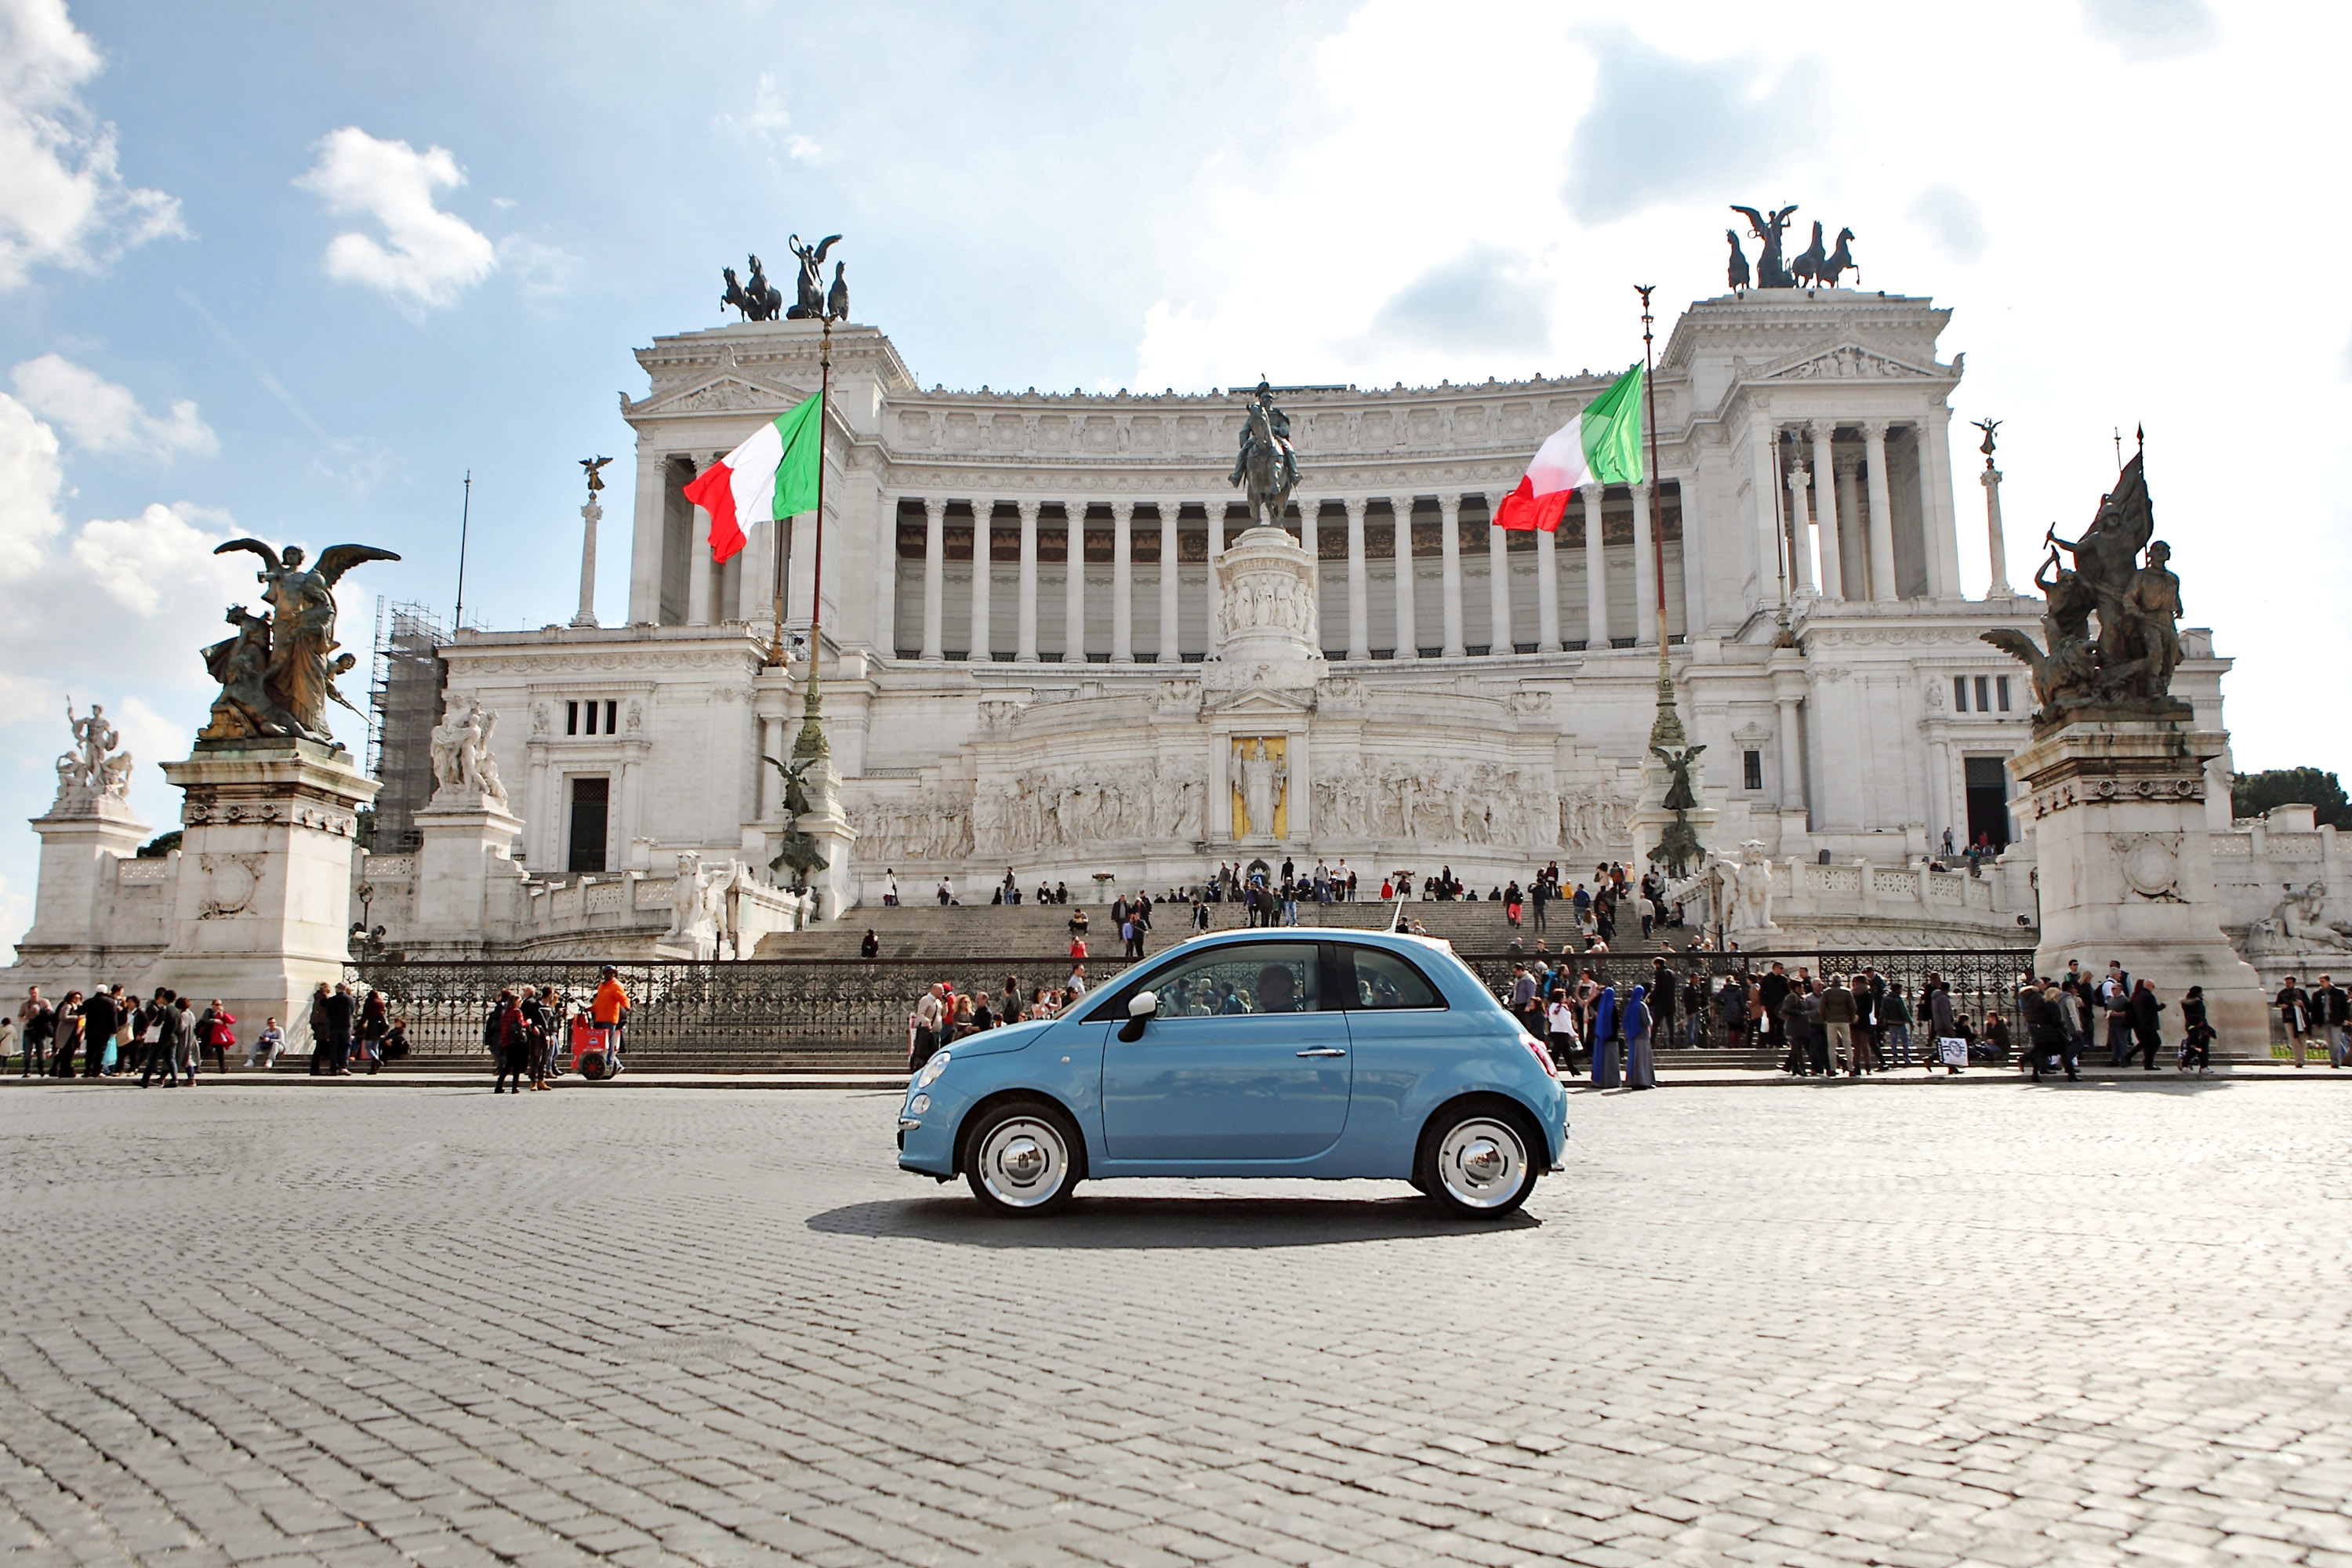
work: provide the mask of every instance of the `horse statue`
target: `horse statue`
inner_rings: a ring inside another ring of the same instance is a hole
[[[1250,507],[1252,525],[1282,526],[1284,514],[1299,476],[1287,416],[1273,405],[1271,386],[1262,379],[1248,408],[1241,433],[1236,463],[1228,482],[1242,488]]]
[[[1835,247],[1818,271],[1819,279],[1826,286],[1837,287],[1842,274],[1852,270],[1855,275],[1855,282],[1859,284],[1859,269],[1852,258],[1850,244],[1854,236],[1851,228],[1842,228],[1836,239]]]
[[[1792,279],[1801,282],[1820,282],[1827,259],[1822,224],[1817,220],[1811,226],[1811,244],[1790,266],[1790,273]]]
[[[1736,230],[1727,229],[1726,233],[1730,251],[1727,270],[1728,286],[1735,290],[1743,290],[1751,285],[1750,267],[1742,248]]]
[[[721,268],[727,287],[721,300],[722,309],[731,307],[738,309],[743,320],[756,321],[775,321],[782,309],[782,292],[769,284],[760,258],[754,254],[748,258],[750,279],[749,286],[740,283],[733,268]]]

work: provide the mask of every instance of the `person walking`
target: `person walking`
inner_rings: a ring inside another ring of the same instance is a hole
[[[166,1020],[172,997],[170,990],[158,987],[149,1003],[139,1009],[133,1024],[142,1056],[141,1089],[149,1087],[159,1069],[167,1087],[177,1087],[175,1066],[166,1037]]]
[[[2216,1034],[2210,1023],[2201,985],[2191,985],[2182,1003],[2183,1040],[2180,1065],[2181,1071],[2196,1070],[2200,1075],[2210,1071],[2210,1046]]]
[[[561,1006],[552,987],[542,987],[535,993],[526,985],[518,1001],[526,1021],[527,1068],[532,1092],[546,1091],[552,1087],[549,1080],[551,1047],[561,1022]]]
[[[2352,1000],[2344,989],[2335,984],[2330,975],[2323,974],[2319,979],[2318,988],[2310,994],[2311,1019],[2315,1029],[2326,1047],[2331,1069],[2340,1069],[2346,1065],[2347,1055],[2347,1026],[2352,1026]]]
[[[2068,1081],[2078,1081],[2083,1053],[2088,1038],[2089,1015],[2083,1002],[2080,982],[2072,980],[2051,991],[2050,996],[2061,1030],[2060,1056]]]
[[[2129,975],[2111,960],[2108,973],[2101,984],[2099,995],[2101,1010],[2105,1020],[2110,1068],[2126,1067],[2132,1052],[2130,1005],[2133,989]]]
[[[602,968],[600,982],[590,1004],[590,1026],[604,1058],[608,1064],[617,1059],[622,1050],[632,1003],[616,966],[608,964]]]
[[[1622,1037],[1616,989],[1613,984],[1601,988],[1594,1004],[1589,1035],[1591,1050],[1591,1071],[1593,1087],[1601,1089],[1616,1088],[1620,1080],[1620,1049]]]
[[[174,996],[165,1021],[165,1036],[171,1050],[173,1063],[182,1074],[187,1086],[194,1087],[197,1078],[199,1052],[195,1029],[195,1016],[190,998],[184,994]]]
[[[348,983],[337,984],[331,993],[319,998],[314,1005],[312,1025],[314,1039],[329,1058],[326,1076],[352,1076],[349,1065],[357,1005]]]
[[[2307,994],[2297,984],[2295,976],[2289,974],[2276,996],[2275,1002],[2294,1066],[2300,1070],[2305,1064],[2306,1041],[2310,1022],[2310,1002]]]
[[[1778,1013],[1781,1037],[1787,1041],[1781,1070],[1791,1076],[1805,1077],[1809,1070],[1808,1049],[1810,1036],[1806,1009],[1806,992],[1792,983],[1782,996]]]
[[[103,987],[93,992],[80,1005],[84,1062],[82,1077],[93,1079],[100,1077],[104,1068],[103,1056],[123,1020],[124,1008],[117,998]]]
[[[2143,977],[2137,981],[2131,1001],[2132,1029],[2137,1049],[2143,1058],[2144,1071],[2157,1071],[2156,1057],[2160,1044],[2159,1016],[2165,1005],[2158,996],[2150,981]]]
[[[313,1077],[327,1076],[332,1068],[331,1053],[327,1045],[325,1034],[326,1005],[332,997],[332,988],[328,983],[320,981],[310,998],[309,1028],[313,1041],[309,1064],[309,1075]]]
[[[909,1059],[909,1073],[919,1071],[937,1051],[941,1042],[941,1032],[947,1011],[944,984],[934,983],[918,1002],[913,1012]]]
[[[2018,1016],[2032,1079],[2039,1082],[2046,1070],[2055,1069],[2063,1058],[2065,1031],[2060,1014],[2058,987],[2051,982],[2029,980],[2019,991]]]
[[[1562,1072],[1571,1074],[1577,1071],[1578,1040],[1575,1009],[1570,1002],[1566,985],[1555,984],[1545,1007],[1547,1037],[1554,1061]]]
[[[360,1007],[355,1031],[358,1056],[366,1063],[366,1075],[374,1076],[380,1071],[383,1056],[383,1044],[390,1030],[388,1009],[383,994],[371,987]]]

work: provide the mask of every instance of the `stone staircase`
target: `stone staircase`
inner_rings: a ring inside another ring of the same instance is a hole
[[[775,933],[761,940],[754,955],[762,959],[855,959],[866,931],[876,931],[883,958],[973,960],[1058,958],[1068,951],[1070,914],[1083,907],[1089,918],[1088,948],[1097,956],[1118,956],[1121,946],[1106,905],[940,906],[931,903],[856,909],[838,924],[802,932]],[[1413,900],[1406,905],[1406,916],[1466,955],[1504,953],[1516,935],[1530,952],[1538,936],[1528,921],[1517,933],[1508,925],[1501,903]],[[1374,900],[1325,905],[1299,903],[1300,926],[1364,930],[1387,930],[1396,906]],[[1190,935],[1190,905],[1171,902],[1160,905],[1145,949],[1155,953]],[[1244,905],[1224,903],[1209,905],[1212,931],[1239,930],[1247,923]],[[1656,945],[1621,927],[1622,940],[1612,950],[1619,956],[1653,952]],[[1573,921],[1563,913],[1544,934],[1555,951],[1573,932]]]

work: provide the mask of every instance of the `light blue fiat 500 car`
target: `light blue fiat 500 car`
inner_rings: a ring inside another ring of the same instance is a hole
[[[1566,1097],[1549,1057],[1444,942],[1403,934],[1296,929],[1237,931],[1192,940],[1130,970],[1060,1018],[970,1035],[934,1055],[911,1081],[898,1121],[901,1167],[945,1181],[961,1173],[981,1203],[1003,1214],[1044,1215],[1066,1204],[1080,1179],[1171,1175],[1402,1179],[1464,1216],[1502,1216],[1525,1202],[1538,1173],[1559,1170],[1567,1138]]]

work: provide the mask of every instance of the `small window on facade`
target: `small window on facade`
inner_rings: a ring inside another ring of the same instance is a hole
[[[566,731],[567,735],[575,735],[579,733],[579,711],[580,704],[576,701],[567,701]]]
[[[1953,679],[1955,707],[1957,711],[1965,712],[1969,710],[1967,677],[1956,676]]]
[[[585,733],[591,735],[598,734],[598,704],[593,700],[583,703],[585,713]]]
[[[1748,790],[1761,790],[1762,784],[1761,751],[1750,749],[1743,752],[1743,786]]]
[[[604,732],[609,735],[616,732],[616,700],[607,700],[604,704]]]
[[[1991,710],[1991,704],[1990,693],[1990,677],[1979,675],[1975,678],[1976,711],[1984,712]]]
[[[2009,712],[2011,707],[2011,678],[2006,676],[1996,678],[1996,690],[1999,711]]]

